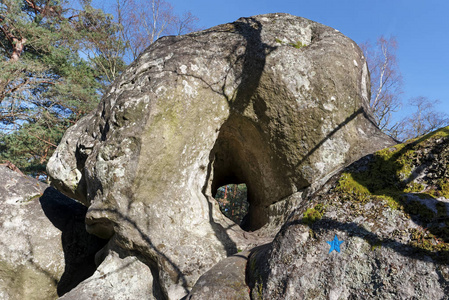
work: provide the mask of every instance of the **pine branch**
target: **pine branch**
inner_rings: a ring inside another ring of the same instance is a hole
[[[58,146],[54,144],[39,137],[35,135],[30,132],[28,132],[28,134],[37,139],[43,142],[56,148]]]

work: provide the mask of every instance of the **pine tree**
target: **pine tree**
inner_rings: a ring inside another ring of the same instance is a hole
[[[100,10],[92,7],[90,0],[78,0],[82,7],[78,9],[73,8],[74,3],[66,0],[0,0],[0,163],[10,161],[28,174],[45,177],[45,165],[66,129],[95,107],[111,82],[125,69],[126,63],[136,58],[140,52],[162,34],[179,34],[194,30],[197,18],[189,12],[180,17],[174,15],[171,5],[163,0],[146,0],[142,2],[130,0],[116,0],[116,19]]]
[[[112,18],[100,10],[93,9],[86,0],[81,10],[71,9],[67,0],[5,0],[0,3],[0,160],[8,160],[29,174],[39,175],[44,173],[44,165],[67,128],[96,106],[105,88],[124,68],[123,56],[124,46],[115,38],[119,28]]]

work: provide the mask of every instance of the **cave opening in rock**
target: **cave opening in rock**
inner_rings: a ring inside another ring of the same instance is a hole
[[[222,214],[233,221],[246,231],[256,231],[268,222],[266,207],[270,205],[271,199],[277,199],[269,194],[272,189],[266,188],[271,185],[271,171],[270,160],[271,155],[270,151],[257,128],[252,123],[245,119],[240,117],[231,116],[227,122],[222,126],[211,156],[213,158],[212,171],[211,194],[216,199],[223,198],[227,187],[227,201],[229,201],[229,192],[233,192],[234,185],[246,190],[245,201],[239,199],[230,201],[229,205],[237,206],[242,203],[241,210],[227,211],[220,206]]]
[[[249,209],[249,204],[247,194],[247,187],[245,183],[240,183],[238,184],[235,183],[231,184],[227,184],[220,187],[217,190],[214,197],[217,201],[219,205],[221,212],[228,218],[240,226],[244,228],[245,217],[247,216]]]

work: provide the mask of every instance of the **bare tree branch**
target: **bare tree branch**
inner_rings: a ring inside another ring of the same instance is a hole
[[[394,37],[386,38],[382,36],[377,39],[376,45],[372,46],[368,41],[360,45],[366,57],[371,77],[371,94],[370,105],[379,128],[388,133],[394,128],[396,128],[395,124],[392,124],[392,114],[396,112],[401,108],[402,104],[400,97],[402,93],[402,77],[396,59],[397,40]]]
[[[120,36],[128,45],[131,52],[131,56],[130,60],[134,60],[143,51],[151,44],[163,35],[178,35],[193,31],[197,29],[195,25],[198,20],[192,13],[188,12],[181,17],[176,15],[171,4],[163,0],[145,0],[137,2],[136,0],[117,0],[116,7],[116,14],[118,22],[122,25]]]

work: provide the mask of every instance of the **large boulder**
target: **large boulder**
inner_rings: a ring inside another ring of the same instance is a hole
[[[104,238],[112,237],[118,247],[135,255],[150,268],[165,297],[179,299],[188,293],[199,276],[226,256],[270,240],[293,208],[304,201],[304,195],[313,192],[342,167],[368,153],[392,144],[392,140],[383,135],[373,123],[368,104],[370,85],[369,73],[363,53],[355,43],[336,30],[312,21],[286,14],[268,14],[247,18],[188,35],[162,38],[150,46],[115,82],[103,98],[97,109],[68,130],[48,164],[48,171],[55,186],[68,195],[84,203],[88,208],[86,222],[88,231]],[[250,206],[244,228],[247,232],[221,214],[213,196],[221,185],[246,182]]]
[[[252,290],[252,299],[448,299],[449,275],[449,126],[418,139],[377,152],[358,161],[330,180],[324,188],[309,199],[308,203],[300,206],[292,215],[269,247],[249,257],[248,279]],[[341,241],[339,252],[331,251],[329,243],[336,237]]]
[[[94,258],[97,251],[103,247],[104,243],[96,237],[87,233],[85,229],[84,220],[87,209],[82,205],[68,198],[47,185],[4,166],[0,166],[0,233],[0,299],[24,299],[54,299],[68,291],[92,274],[96,268]]]

